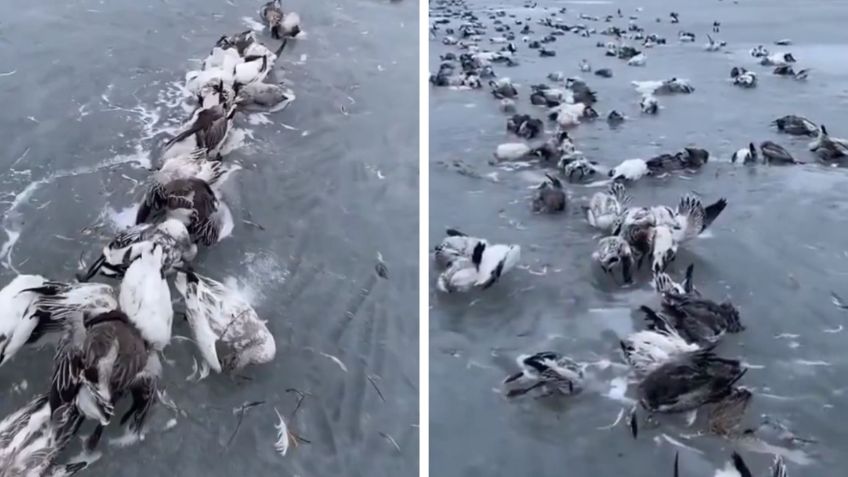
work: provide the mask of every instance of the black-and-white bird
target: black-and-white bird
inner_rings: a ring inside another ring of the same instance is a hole
[[[809,144],[809,149],[814,152],[820,157],[825,160],[833,160],[848,156],[848,140],[833,137],[829,135],[825,126],[821,124],[819,131],[818,137]]]
[[[520,383],[524,382],[530,386],[508,389],[507,397],[514,397],[526,394],[534,389],[543,388],[546,395],[570,395],[580,390],[584,374],[579,364],[572,359],[550,351],[546,351],[528,355],[520,355],[516,360],[521,371],[506,378],[504,384]]]
[[[740,149],[733,153],[731,157],[731,162],[735,163],[740,162],[744,164],[756,163],[758,157],[757,150],[753,143],[749,143],[748,147]]]
[[[687,341],[707,345],[715,343],[727,333],[741,333],[745,328],[741,323],[739,312],[731,302],[727,301],[719,303],[707,298],[690,295],[683,295],[671,292],[663,294],[662,305],[665,312],[671,317],[670,322]]]

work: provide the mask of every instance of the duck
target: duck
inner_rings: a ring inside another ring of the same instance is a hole
[[[194,243],[199,243],[206,246],[211,246],[229,235],[233,227],[232,217],[228,207],[218,196],[208,183],[198,178],[176,179],[162,186],[160,193],[153,196],[151,201],[143,201],[139,207],[136,217],[136,225],[156,221],[158,217],[163,216],[179,220],[185,225]]]
[[[237,103],[227,105],[219,104],[198,111],[195,117],[185,129],[165,143],[163,157],[168,158],[190,153],[202,147],[207,153],[207,157],[220,160],[222,148],[232,126],[233,119],[237,111]]]
[[[753,72],[747,71],[741,74],[740,74],[733,78],[733,84],[745,88],[753,88],[757,86],[757,75]]]
[[[279,112],[287,108],[296,98],[295,94],[292,89],[280,84],[272,84],[261,82],[259,83],[252,83],[244,86],[239,90],[238,97],[238,107],[243,110],[270,112]]]
[[[518,382],[524,382],[533,383],[528,387],[510,389],[507,393],[507,397],[515,397],[523,395],[537,388],[543,388],[545,395],[558,395],[565,396],[574,394],[579,391],[584,377],[584,373],[580,365],[572,359],[551,351],[544,351],[529,355],[520,355],[516,361],[521,370],[503,380],[505,385]]]
[[[118,233],[102,250],[101,254],[89,267],[85,273],[79,273],[76,277],[79,282],[87,282],[99,272],[106,276],[114,278],[122,278],[131,261],[140,254],[143,243],[152,242],[161,246],[164,252],[166,269],[169,271],[195,259],[197,252],[197,247],[183,222],[174,218],[168,218],[162,222],[138,224]]]
[[[480,242],[485,242],[485,240],[480,238],[470,236],[456,229],[450,228],[446,230],[446,236],[434,249],[434,258],[437,265],[443,269],[450,267],[455,259],[462,258],[471,259],[474,251]]]
[[[819,132],[819,127],[814,123],[808,119],[797,115],[788,115],[775,119],[771,124],[777,127],[778,131],[792,135],[816,136]]]
[[[791,64],[796,62],[794,56],[790,53],[775,53],[770,55],[762,57],[759,63],[764,66],[774,66]]]
[[[649,374],[663,364],[672,360],[675,356],[686,353],[695,352],[701,349],[697,344],[686,342],[670,324],[648,307],[642,307],[648,310],[646,313],[647,329],[632,334],[619,343],[626,362],[637,377],[643,377]]]
[[[132,405],[121,418],[121,425],[129,423],[130,432],[140,439],[143,435],[145,423],[156,400],[161,367],[158,355],[145,338],[146,332],[155,327],[154,323],[136,321],[123,311],[116,309],[89,316],[77,315],[67,322],[68,326],[58,346],[54,361],[49,398],[51,409],[55,410],[70,405],[83,417],[97,422],[95,429],[85,442],[86,449],[90,452],[97,447],[104,428],[111,423],[116,405],[122,397],[128,393],[132,396]],[[142,257],[134,263],[142,263],[147,259]],[[155,318],[148,314],[144,318]]]
[[[733,304],[728,301],[718,303],[709,299],[691,295],[683,295],[672,292],[667,292],[663,294],[662,304],[663,310],[672,317],[672,324],[687,341],[707,345],[717,343],[726,333],[735,334],[745,331],[745,327],[741,324],[739,312]]]
[[[22,407],[0,421],[0,468],[3,476],[16,477],[69,477],[88,467],[96,458],[63,464],[58,462],[59,455],[70,442],[80,421],[80,417],[73,406],[67,405],[55,410],[51,409],[48,396],[43,394],[35,397]]]
[[[529,145],[522,143],[504,143],[497,146],[494,156],[495,160],[499,162],[508,161],[517,161],[525,159],[531,154],[532,150]]]
[[[820,157],[825,160],[832,160],[848,156],[848,140],[838,138],[834,138],[829,135],[825,126],[820,124],[818,138],[809,144],[809,149]]]
[[[657,99],[653,94],[647,94],[642,96],[640,103],[640,108],[642,113],[654,115],[658,113],[659,109],[659,103]]]
[[[515,98],[519,93],[509,78],[504,77],[497,80],[492,80],[488,83],[491,88],[493,96],[499,99],[506,98]]]
[[[624,184],[619,182],[613,182],[609,187],[607,191],[601,191],[597,192],[591,197],[589,205],[586,211],[588,223],[594,228],[607,233],[611,232],[612,228],[616,221],[625,211],[632,198],[627,193]]]
[[[268,363],[275,357],[276,346],[273,336],[268,329],[265,321],[260,319],[254,308],[235,291],[221,283],[191,271],[177,272],[175,280],[175,287],[185,301],[186,316],[199,351],[204,361],[217,373],[238,371],[247,366]]]
[[[802,162],[796,161],[788,151],[787,151],[781,146],[771,141],[765,141],[760,144],[760,149],[762,153],[764,163],[773,164],[802,164]]]
[[[578,65],[579,70],[582,72],[591,72],[592,68],[590,64],[586,59],[582,59]]]
[[[61,323],[52,322],[48,317],[42,317],[34,312],[32,305],[38,297],[37,293],[26,291],[46,284],[47,279],[39,275],[25,275],[17,275],[13,280],[0,290],[0,306],[4,312],[0,316],[0,366],[8,362],[26,345],[34,345],[46,335],[55,331],[61,331]]]
[[[731,393],[734,385],[743,377],[747,370],[743,368],[738,360],[721,358],[708,349],[679,354],[647,374],[638,386],[639,400],[642,407],[650,412],[677,413],[692,411],[702,406],[719,402]]]
[[[639,159],[626,159],[616,166],[609,170],[608,176],[614,180],[620,180],[635,181],[647,175],[649,171],[646,161]]]
[[[627,60],[627,65],[632,66],[645,66],[647,58],[645,53],[639,53]]]
[[[592,259],[600,264],[600,268],[607,274],[612,274],[615,267],[621,265],[623,283],[628,284],[633,282],[632,272],[634,261],[634,252],[628,242],[623,237],[616,235],[600,238],[597,248],[592,254]]]
[[[733,153],[731,157],[731,162],[733,163],[740,162],[744,164],[756,163],[757,159],[757,150],[752,141],[747,148],[740,149]]]
[[[567,198],[564,190],[563,185],[559,179],[549,174],[545,174],[547,180],[540,185],[537,190],[532,203],[532,208],[534,212],[554,213],[564,211],[566,206]]]

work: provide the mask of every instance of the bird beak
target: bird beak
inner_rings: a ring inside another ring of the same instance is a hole
[[[77,280],[82,283],[90,280],[99,270],[102,266],[105,261],[105,257],[101,254],[99,258],[91,265],[85,274],[77,274]]]
[[[512,375],[508,377],[504,380],[504,384],[510,383],[515,381],[519,379],[523,376],[523,372],[519,372],[517,373]]]

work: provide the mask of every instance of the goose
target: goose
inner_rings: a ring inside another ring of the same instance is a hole
[[[843,157],[848,156],[848,141],[840,138],[834,138],[829,135],[825,126],[821,125],[819,129],[818,138],[809,144],[809,149],[819,155],[822,159],[831,160]]]
[[[609,171],[608,176],[614,180],[622,180],[635,181],[645,176],[649,172],[646,161],[639,159],[626,159]]]
[[[743,368],[738,360],[719,358],[710,349],[678,354],[669,361],[664,363],[646,375],[638,386],[640,405],[650,412],[677,413],[692,411],[704,405],[719,402],[731,393],[734,385],[743,377],[747,370]]]
[[[649,329],[635,332],[619,343],[627,363],[638,377],[644,377],[663,364],[672,360],[675,356],[685,353],[694,352],[701,349],[697,344],[689,343],[681,337],[679,333],[666,321],[647,307],[642,307],[650,312],[646,312],[646,318]]]
[[[536,388],[543,388],[546,395],[571,395],[579,390],[584,377],[583,371],[578,363],[571,359],[550,350],[529,355],[520,355],[516,361],[519,367],[520,371],[506,378],[503,384],[509,384],[519,382],[527,382],[532,383],[529,387],[521,388],[512,388],[507,393],[507,397],[514,397],[526,394]]]
[[[187,319],[192,331],[199,351],[205,362],[217,373],[237,371],[249,365],[266,363],[272,361],[276,352],[275,341],[264,321],[259,318],[256,312],[238,293],[219,282],[191,271],[177,273],[174,285],[185,301]]]
[[[753,48],[750,51],[750,55],[755,58],[761,58],[768,57],[770,54],[768,50],[762,45],[758,45],[757,47]]]
[[[517,161],[525,159],[529,156],[532,150],[526,143],[505,143],[497,146],[494,156],[495,160],[500,162],[505,161]]]
[[[582,59],[579,64],[578,67],[581,72],[591,72],[592,68],[590,64],[586,59]]]
[[[143,201],[139,207],[136,217],[136,224],[151,222],[161,215],[181,221],[186,227],[194,243],[199,243],[207,246],[211,246],[229,235],[233,227],[232,217],[228,208],[224,202],[220,201],[217,195],[207,182],[197,178],[176,179],[162,186],[160,193],[150,197],[150,201]]]
[[[630,58],[627,62],[627,65],[632,66],[645,66],[647,58],[644,53],[640,53]]]
[[[541,145],[531,150],[531,154],[539,157],[548,162],[554,162],[563,158],[569,158],[574,156],[578,152],[567,131],[561,131],[551,136]]]
[[[232,173],[242,169],[237,165],[227,165],[220,161],[210,161],[206,159],[206,151],[202,149],[197,149],[189,153],[172,157],[166,160],[159,169],[152,174],[151,184],[145,197],[145,201],[152,201],[163,193],[165,185],[176,180],[192,178],[202,180],[214,188],[220,187]]]
[[[162,247],[165,255],[165,265],[167,270],[171,270],[193,260],[197,253],[197,247],[193,242],[188,230],[181,221],[173,218],[169,218],[157,224],[139,224],[119,233],[103,248],[100,256],[90,266],[85,273],[77,274],[77,280],[81,282],[87,282],[99,272],[106,276],[121,278],[132,260],[139,255],[143,243],[152,242]]]
[[[715,220],[727,206],[727,201],[723,198],[708,206],[704,207],[701,201],[693,195],[684,195],[675,210],[663,206],[650,208],[650,210],[655,228],[652,242],[653,270],[657,272],[663,271],[674,258],[676,254],[678,244],[692,240],[704,232]]]
[[[687,146],[683,148],[683,150],[675,155],[682,167],[688,169],[694,170],[700,168],[708,162],[709,158],[709,153],[707,150],[700,148]]]
[[[771,141],[765,141],[760,144],[760,149],[762,153],[764,163],[773,164],[802,164],[802,162],[796,161],[788,151],[787,151],[781,146]]]
[[[199,111],[210,108],[214,106],[231,104],[236,96],[234,86],[230,83],[222,79],[212,80],[201,86],[197,94],[197,101],[199,105]]]
[[[704,49],[709,52],[716,52],[720,50],[725,44],[725,42],[718,42],[714,41],[710,35],[707,35],[708,41],[707,45],[705,43]]]
[[[518,136],[529,140],[535,137],[544,130],[544,123],[540,120],[527,115],[519,114],[515,114],[507,121],[507,131],[514,133]]]
[[[672,319],[672,324],[687,341],[705,345],[709,345],[717,342],[727,333],[735,334],[744,331],[745,327],[741,324],[739,312],[729,301],[718,303],[709,299],[691,295],[683,295],[670,292],[663,294],[662,306]]]
[[[57,462],[60,453],[69,443],[79,424],[80,418],[74,407],[69,404],[52,411],[47,395],[38,395],[22,407],[0,421],[0,475],[11,477],[67,477],[75,474],[89,466],[95,459],[62,464]]]
[[[144,338],[155,324],[135,320],[125,313],[116,309],[89,316],[78,315],[70,321],[56,351],[49,395],[50,406],[54,411],[70,404],[82,417],[96,421],[96,428],[86,441],[86,447],[90,452],[96,448],[104,428],[111,422],[117,402],[128,392],[132,397],[132,405],[120,420],[122,425],[129,422],[129,430],[140,439],[144,432],[144,426],[156,399],[161,368],[158,356],[151,344]],[[134,263],[142,263],[147,259],[143,256]],[[155,319],[150,314],[140,318]],[[132,267],[128,273],[134,272]]]
[[[450,267],[454,260],[461,258],[471,259],[474,251],[478,244],[486,240],[470,236],[456,229],[447,229],[445,238],[434,249],[434,258],[438,266],[443,269]]]
[[[733,78],[733,84],[745,88],[752,88],[756,87],[757,83],[757,75],[753,72],[748,71]]]
[[[520,246],[499,244],[491,245],[486,242],[482,242],[478,245],[483,247],[478,267],[478,278],[476,285],[483,289],[487,289],[497,282],[501,276],[513,269],[517,264],[520,259]]]
[[[694,33],[684,31],[680,31],[678,35],[680,41],[683,42],[692,42],[696,41],[696,37]]]
[[[475,288],[479,274],[479,265],[482,251],[481,247],[479,254],[474,254],[472,259],[463,256],[455,258],[437,278],[437,289],[444,293],[465,293]]]
[[[690,295],[701,296],[694,287],[693,280],[694,264],[690,264],[686,269],[685,278],[682,283],[675,282],[667,273],[663,272],[655,273],[653,282],[656,290],[661,296],[667,293],[673,293],[681,295]]]
[[[791,53],[773,53],[775,54],[768,55],[761,58],[760,64],[764,66],[775,66],[791,64],[797,62]]]
[[[558,166],[562,169],[564,174],[570,182],[581,181],[594,176],[602,171],[598,163],[581,157],[575,158],[569,158],[564,155]]]
[[[287,39],[284,39],[280,46],[276,51],[272,51],[260,43],[256,42],[251,44],[247,47],[241,60],[235,64],[232,70],[233,79],[236,84],[243,85],[262,82],[270,73],[273,66],[287,44]]]
[[[744,164],[755,163],[757,160],[757,149],[751,141],[747,148],[740,149],[733,153],[731,157],[731,162],[733,163],[740,162]]]
[[[41,286],[48,281],[44,277],[37,275],[18,275],[0,291],[0,307],[3,311],[0,315],[0,366],[11,360],[23,346],[36,343],[48,333],[61,330],[61,323],[52,321],[46,316],[42,317],[31,308],[38,297],[36,293],[26,290]]]
[[[221,156],[221,150],[230,131],[234,116],[237,111],[237,102],[229,105],[220,104],[204,109],[199,110],[195,117],[191,122],[188,127],[165,143],[163,157],[168,158],[192,152],[199,148],[205,149],[209,158],[218,160]]]
[[[293,90],[281,84],[270,84],[262,82],[263,83],[253,83],[246,85],[239,90],[238,97],[239,108],[245,110],[252,110],[272,112],[278,112],[287,108],[296,98]]]
[[[594,228],[606,232],[610,232],[617,218],[621,216],[624,212],[631,199],[626,192],[624,184],[617,182],[613,182],[607,191],[603,191],[597,192],[591,197],[589,205],[586,211],[588,223]]]
[[[497,80],[492,80],[488,83],[491,88],[493,96],[499,99],[506,98],[515,98],[519,93],[509,78],[504,77]]]
[[[709,413],[708,424],[710,431],[717,435],[734,438],[743,434],[740,431],[740,426],[743,419],[753,397],[753,393],[745,387],[734,387],[727,396],[715,404]]]
[[[658,113],[659,109],[659,104],[657,98],[651,94],[643,95],[640,101],[640,108],[642,113],[654,115]]]
[[[612,274],[614,267],[620,265],[622,269],[622,279],[625,284],[632,283],[632,271],[634,260],[634,253],[631,247],[625,239],[619,236],[615,235],[602,238],[599,242],[597,248],[592,254],[592,259],[598,263],[603,271],[607,274]]]
[[[282,9],[281,0],[274,0],[264,4],[260,10],[260,17],[265,25],[270,30],[272,38],[277,39],[281,39],[288,36],[295,37],[300,33],[300,20],[299,15],[293,12],[286,14]]]
[[[546,174],[547,180],[540,185],[537,190],[532,204],[532,208],[534,212],[556,213],[565,210],[567,198],[561,181],[556,177]]]
[[[163,248],[155,243],[146,242],[141,247],[140,254],[129,266],[121,284],[119,295],[120,309],[138,330],[141,336],[154,350],[161,351],[170,343],[173,313],[170,290],[165,277]]]
[[[771,124],[777,127],[778,131],[793,135],[817,136],[819,129],[817,125],[806,118],[795,115],[787,115],[774,120]]]

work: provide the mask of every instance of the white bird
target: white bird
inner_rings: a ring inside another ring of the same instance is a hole
[[[18,275],[0,291],[0,366],[9,361],[24,345],[37,343],[45,334],[61,330],[61,322],[53,322],[49,316],[41,316],[31,307],[39,295],[35,292],[31,292],[27,290],[39,287],[48,282],[44,277],[37,275]]]
[[[755,72],[747,71],[736,76],[732,80],[733,84],[745,88],[751,88],[756,87],[757,83],[757,76]]]
[[[659,106],[658,99],[652,94],[647,94],[642,96],[640,103],[640,108],[643,113],[648,114],[657,114],[659,110]]]
[[[645,66],[647,58],[645,54],[646,53],[639,53],[639,54],[631,58],[626,62],[630,66]]]
[[[744,164],[752,163],[756,162],[757,158],[757,150],[753,143],[749,143],[748,147],[740,149],[733,153],[731,160],[732,163],[740,162]]]
[[[760,64],[764,66],[775,66],[786,65],[797,62],[794,57],[791,53],[776,53],[762,57]]]
[[[648,329],[634,333],[620,342],[620,346],[627,362],[636,375],[640,377],[645,376],[663,364],[671,360],[679,354],[696,351],[701,348],[696,344],[687,343],[670,324],[648,307],[643,305],[642,309],[646,314],[646,318],[648,322]]]
[[[587,111],[591,111],[591,108],[582,102],[572,104],[564,103],[550,109],[549,112],[549,117],[555,119],[560,128],[565,129],[580,125],[580,120],[587,117]]]
[[[151,185],[147,195],[160,194],[166,184],[179,179],[198,179],[204,181],[214,189],[218,189],[232,173],[241,170],[241,166],[234,164],[229,165],[221,161],[208,160],[204,149],[197,149],[189,153],[172,157],[166,160],[158,170],[154,171],[151,178]]]
[[[613,182],[608,191],[596,192],[592,197],[587,211],[587,218],[590,225],[595,228],[605,232],[610,232],[617,218],[623,214],[631,198],[626,193],[624,185],[618,182]]]
[[[22,407],[0,421],[0,475],[11,477],[68,477],[89,466],[96,458],[88,460],[62,464],[57,462],[60,453],[70,441],[80,420],[80,416],[72,405],[65,405],[52,410],[47,395],[39,395]]]
[[[531,151],[531,147],[524,143],[506,143],[498,145],[493,157],[498,161],[515,161],[525,159],[527,158]]]
[[[479,275],[479,265],[474,263],[471,259],[464,257],[458,257],[450,262],[450,265],[437,277],[437,289],[444,293],[464,293],[469,291],[476,287]]]
[[[478,279],[476,284],[484,289],[488,288],[498,281],[502,275],[513,269],[517,264],[520,259],[520,246],[499,244],[492,245],[482,242],[484,248],[478,270]]]
[[[132,260],[139,255],[143,243],[152,242],[162,247],[165,258],[166,270],[171,270],[193,260],[197,253],[197,248],[186,226],[180,220],[173,218],[168,218],[157,224],[139,224],[119,233],[103,248],[100,256],[90,266],[84,274],[78,274],[77,279],[82,282],[89,280],[99,272],[107,276],[121,278]]]
[[[121,284],[119,298],[120,308],[139,331],[144,340],[157,350],[163,350],[170,342],[173,317],[170,289],[165,279],[164,260],[162,247],[154,243],[146,242],[140,246],[140,254],[130,265],[126,272]]]
[[[434,249],[434,258],[438,266],[443,269],[450,267],[453,261],[460,258],[471,259],[474,251],[478,243],[486,240],[470,236],[456,229],[447,229],[445,238]]]
[[[693,42],[697,39],[696,38],[695,34],[689,32],[681,31],[680,31],[678,37],[679,35],[679,40],[682,42]]]
[[[646,161],[639,159],[626,159],[609,171],[608,176],[614,180],[623,179],[634,181],[639,179],[647,175],[649,171]]]
[[[237,371],[249,365],[268,363],[274,358],[276,351],[275,341],[264,321],[259,318],[255,310],[237,292],[210,278],[192,272],[180,273],[176,276],[175,287],[185,300],[186,316],[193,333],[199,352],[210,368],[217,372],[226,371]]]
[[[526,394],[534,389],[541,387],[545,389],[547,394],[554,394],[569,395],[575,393],[581,387],[584,376],[581,366],[572,359],[550,351],[546,351],[528,355],[520,355],[516,361],[521,371],[506,378],[503,384],[508,384],[521,381],[526,381],[534,383],[526,388],[510,389],[506,396],[514,397]]]
[[[513,269],[520,259],[520,247],[516,245],[489,245],[485,240],[478,240],[472,243],[473,238],[469,238],[467,244],[475,243],[470,257],[463,255],[455,255],[448,261],[443,260],[442,263],[448,263],[446,270],[441,273],[437,281],[437,288],[441,291],[448,293],[457,292],[466,292],[476,287],[484,289],[489,288],[504,274]],[[448,256],[443,248],[443,257]],[[437,254],[441,251],[437,250]]]
[[[724,42],[715,42],[710,35],[707,35],[708,41],[707,45],[706,43],[704,49],[709,52],[714,52],[718,51],[724,46]]]

